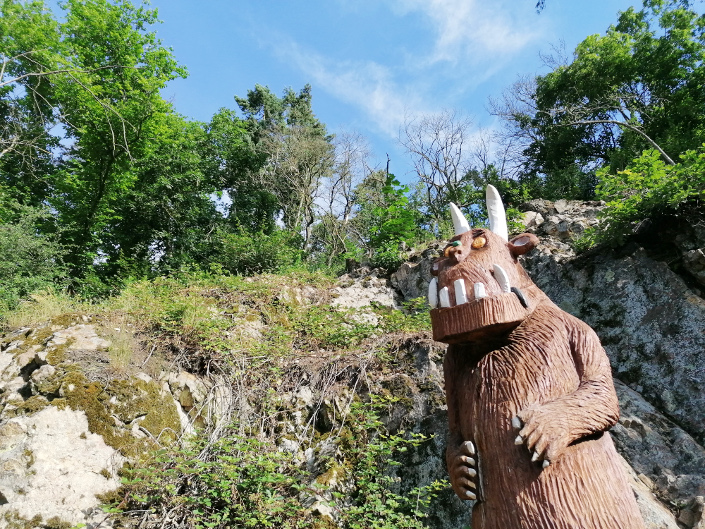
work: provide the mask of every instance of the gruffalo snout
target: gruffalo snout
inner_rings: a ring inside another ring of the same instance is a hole
[[[534,235],[523,233],[509,242],[503,205],[496,189],[489,185],[486,196],[491,229],[472,229],[455,205],[450,204],[456,234],[449,242],[442,257],[434,262],[429,292],[434,338],[449,344],[444,366],[450,435],[445,457],[453,488],[461,499],[476,500],[472,513],[472,529],[643,529],[643,523],[626,475],[607,430],[618,421],[619,411],[608,359],[593,329],[559,308],[534,284],[518,262],[518,256],[531,250],[538,242]]]

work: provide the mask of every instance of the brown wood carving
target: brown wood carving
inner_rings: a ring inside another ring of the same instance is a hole
[[[477,499],[472,512],[472,529],[643,529],[643,523],[623,467],[607,430],[618,421],[619,411],[608,359],[593,329],[559,308],[533,283],[516,258],[536,246],[537,238],[526,233],[508,242],[490,230],[473,229],[452,238],[443,257],[435,261],[429,296],[438,307],[431,310],[434,338],[450,344],[444,363],[450,434],[446,458],[453,489],[461,499]]]

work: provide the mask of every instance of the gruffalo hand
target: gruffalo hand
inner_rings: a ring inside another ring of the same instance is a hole
[[[475,447],[471,441],[465,441],[458,447],[449,448],[446,455],[447,459],[447,465],[452,487],[457,496],[462,500],[475,500],[477,484],[476,481],[477,476],[476,461],[475,457],[476,453]]]

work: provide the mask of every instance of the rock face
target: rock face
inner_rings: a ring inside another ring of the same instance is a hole
[[[161,442],[177,439],[182,430],[179,412],[183,412],[185,428],[196,422],[207,412],[217,410],[208,387],[188,374],[173,374],[158,382],[145,373],[119,374],[110,371],[108,357],[109,342],[98,335],[94,326],[71,319],[34,328],[21,328],[0,338],[0,486],[0,527],[24,527],[25,522],[50,527],[71,526],[81,523],[91,527],[110,526],[111,522],[99,507],[102,502],[97,496],[112,492],[121,486],[117,474],[125,462]]]
[[[50,406],[28,417],[16,417],[0,425],[0,502],[0,526],[6,526],[8,520],[13,518],[31,520],[39,516],[45,522],[53,519],[59,521],[80,520],[88,524],[97,524],[105,520],[106,514],[97,506],[96,495],[113,491],[120,485],[116,476],[125,459],[114,449],[106,445],[101,436],[90,432],[85,413],[68,409],[63,410]]]
[[[653,494],[657,494],[667,505],[678,508],[679,520],[690,527],[695,527],[699,523],[705,524],[702,514],[696,507],[702,503],[698,498],[705,496],[705,449],[688,434],[668,419],[637,393],[621,382],[616,381],[616,388],[621,407],[620,421],[612,430],[612,435],[619,450],[631,465],[638,481],[642,483]]]

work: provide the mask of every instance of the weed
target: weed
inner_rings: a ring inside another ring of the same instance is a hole
[[[15,309],[6,313],[3,317],[5,326],[11,328],[21,326],[30,326],[42,324],[66,313],[80,310],[82,304],[64,292],[52,290],[47,290],[34,293],[29,300],[21,301]]]
[[[373,397],[367,404],[357,400],[351,408],[345,427],[327,441],[337,443],[346,456],[344,462],[328,461],[328,470],[316,476],[306,466],[298,464],[292,455],[277,450],[274,443],[260,435],[243,436],[235,423],[212,442],[207,435],[194,436],[184,448],[156,451],[150,464],[131,472],[124,484],[120,509],[126,511],[148,509],[172,513],[171,523],[180,522],[196,528],[253,527],[273,527],[290,529],[321,526],[322,521],[315,519],[303,500],[316,494],[330,497],[337,526],[346,529],[422,529],[433,498],[447,483],[439,482],[402,492],[402,485],[394,474],[396,456],[427,441],[421,434],[387,433],[379,415],[394,402],[393,398]],[[346,494],[337,489],[343,482],[354,489]],[[351,502],[343,508],[338,505]]]

